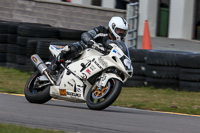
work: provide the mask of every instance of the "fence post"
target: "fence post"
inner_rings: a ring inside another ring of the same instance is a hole
[[[133,47],[137,48],[138,30],[138,25],[139,9],[139,3],[137,2],[135,3],[131,3],[127,5],[127,18],[126,18],[129,24],[129,28],[126,39],[125,41],[128,47]]]

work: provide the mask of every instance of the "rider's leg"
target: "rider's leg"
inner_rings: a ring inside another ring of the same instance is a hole
[[[61,52],[57,57],[55,60],[53,60],[50,66],[50,71],[54,73],[58,68],[58,66],[61,66],[59,65],[67,60],[75,58],[79,55],[82,54],[83,50],[86,48],[84,44],[80,42],[76,42],[78,43],[75,43],[68,45],[68,47],[69,49],[66,48],[66,49],[64,48]],[[66,45],[65,48],[66,46],[67,47]]]

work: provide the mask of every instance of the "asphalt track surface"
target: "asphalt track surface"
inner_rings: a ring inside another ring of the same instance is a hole
[[[200,133],[200,117],[196,116],[181,115],[164,113],[148,111],[128,108],[124,108],[111,106],[106,109],[102,111],[95,111],[88,109],[86,104],[82,103],[73,103],[64,101],[52,100],[44,104],[34,104],[27,102],[24,96],[19,96],[4,94],[0,94],[0,123],[9,123],[23,125],[36,128],[54,129],[77,133]]]

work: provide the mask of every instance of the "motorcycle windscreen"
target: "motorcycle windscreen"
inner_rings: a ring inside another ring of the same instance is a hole
[[[106,42],[106,46],[107,45],[111,43],[114,43],[123,51],[126,56],[130,58],[129,51],[127,46],[124,41],[114,40],[109,40]]]

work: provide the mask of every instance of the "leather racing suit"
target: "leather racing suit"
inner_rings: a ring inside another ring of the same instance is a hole
[[[60,54],[56,59],[57,60],[52,61],[52,63],[50,69],[53,71],[55,71],[60,63],[65,61],[66,60],[72,59],[77,57],[82,54],[85,49],[94,45],[94,42],[99,43],[100,43],[105,47],[106,42],[109,38],[110,40],[109,34],[109,30],[103,26],[98,26],[88,31],[83,33],[81,36],[81,41],[79,42],[74,43],[70,44],[57,42],[51,43],[53,45],[61,45],[66,44],[66,45],[63,50],[62,50]],[[68,50],[65,50],[65,47],[68,47]]]

